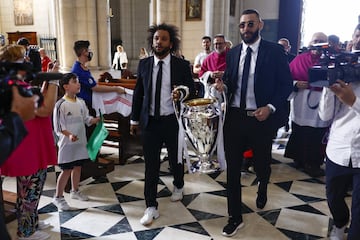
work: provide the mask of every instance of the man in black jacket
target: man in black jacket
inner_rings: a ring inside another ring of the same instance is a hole
[[[191,95],[194,95],[194,83],[192,76],[189,62],[175,56],[174,53],[178,50],[180,41],[178,35],[178,31],[176,27],[164,24],[150,26],[149,31],[148,43],[153,52],[153,56],[140,60],[138,68],[137,81],[133,96],[130,133],[135,135],[140,123],[142,128],[143,147],[143,151],[145,159],[145,187],[144,191],[146,204],[146,210],[144,216],[140,219],[141,224],[146,225],[150,224],[153,220],[159,217],[158,204],[156,200],[160,166],[160,157],[161,149],[164,143],[168,150],[169,162],[174,178],[174,190],[170,201],[178,201],[183,198],[184,174],[184,167],[182,163],[178,163],[177,149],[178,147],[178,134],[179,126],[174,112],[173,103],[173,94],[177,94],[173,90],[174,86],[184,85],[188,87]]]
[[[23,37],[23,38],[18,39],[17,44],[20,45],[24,46],[26,48],[26,52],[25,61],[31,63],[32,65],[32,69],[34,73],[37,73],[41,71],[41,58],[37,48],[33,48],[30,44],[29,40],[28,39]]]
[[[288,111],[287,98],[292,90],[292,80],[287,59],[281,46],[262,39],[260,33],[264,23],[255,9],[248,9],[243,12],[240,19],[239,29],[243,42],[229,51],[226,57],[226,69],[222,81],[218,80],[215,87],[219,90],[227,89],[228,103],[227,115],[224,124],[224,143],[227,166],[227,192],[229,221],[222,231],[224,236],[233,236],[244,225],[242,217],[241,199],[241,184],[240,179],[241,175],[242,153],[250,147],[253,151],[254,165],[258,183],[258,192],[256,200],[256,208],[263,209],[267,202],[267,187],[271,172],[271,162],[272,140],[278,128],[284,126],[288,118]]]

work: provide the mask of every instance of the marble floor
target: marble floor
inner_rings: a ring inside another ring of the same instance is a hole
[[[211,174],[185,174],[184,200],[177,202],[171,202],[172,178],[169,172],[167,160],[161,164],[161,175],[158,187],[158,196],[160,216],[152,225],[145,227],[139,221],[143,214],[145,207],[143,195],[144,177],[144,163],[141,153],[128,159],[127,165],[116,165],[115,170],[104,177],[97,180],[90,178],[82,182],[81,187],[82,192],[90,197],[90,201],[84,202],[70,199],[69,194],[65,194],[65,198],[75,210],[66,212],[59,212],[51,202],[55,191],[56,177],[59,171],[58,167],[50,167],[48,173],[46,184],[39,206],[40,219],[52,224],[52,227],[45,230],[55,240],[96,239],[101,240],[182,240],[186,239],[207,240],[229,239],[221,235],[223,226],[227,223],[226,182],[226,172],[218,172]],[[252,172],[242,174],[243,196],[244,226],[232,239],[272,239],[276,240],[289,239],[326,239],[333,222],[327,206],[325,192],[324,177],[312,178],[306,174],[294,168],[291,160],[282,157],[287,138],[280,138],[287,134],[282,132],[280,137],[274,141],[273,152],[272,173],[268,190],[268,202],[264,209],[257,209],[255,203],[257,185],[256,176]],[[16,186],[13,178],[4,178],[3,189],[10,191],[16,191]],[[16,240],[16,220],[8,224],[8,228],[12,236]],[[114,153],[107,158],[116,158],[116,151],[104,147],[101,153]],[[348,203],[350,204],[352,196],[348,195]],[[161,156],[166,156],[165,149]]]

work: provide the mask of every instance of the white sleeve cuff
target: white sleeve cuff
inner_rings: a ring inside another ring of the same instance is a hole
[[[270,109],[271,113],[273,113],[277,110],[276,109],[272,104],[267,104],[267,105]]]
[[[139,121],[136,121],[130,120],[130,124],[133,125],[139,125]]]
[[[354,103],[351,107],[355,111],[359,114],[360,114],[360,98],[358,97],[356,97],[356,99]]]

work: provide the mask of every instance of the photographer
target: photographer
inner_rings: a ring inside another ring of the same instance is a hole
[[[6,106],[4,99],[1,98],[0,107],[2,109],[10,109],[0,116],[0,147],[1,151],[0,160],[0,166],[10,155],[20,143],[27,134],[23,121],[29,120],[35,117],[35,109],[37,98],[36,96],[30,97],[22,97],[19,93],[18,87],[11,86],[12,95],[12,99],[11,106]],[[0,239],[6,240],[11,239],[7,231],[5,222],[4,209],[2,195],[2,183],[0,178],[0,223]],[[3,97],[3,78],[0,81],[1,86],[0,90]]]
[[[352,185],[351,221],[347,239],[351,240],[360,239],[360,124],[360,78],[355,81],[348,84],[341,80],[337,80],[336,83],[323,90],[319,107],[319,116],[325,121],[332,120],[329,138],[326,150],[326,190],[328,205],[334,220],[334,225],[330,234],[330,239],[335,240],[339,240],[344,238],[344,232],[350,218],[349,209],[345,201],[349,187]],[[355,29],[352,40],[353,44],[353,52],[360,50],[360,23]]]
[[[51,116],[57,97],[59,81],[53,80],[51,81],[43,82],[43,89],[42,93],[44,100],[37,110],[35,118],[25,122],[25,124],[28,134],[7,160],[1,167],[1,174],[7,176],[16,177],[17,181],[17,205],[16,205],[18,225],[17,234],[19,240],[26,239],[34,239],[41,240],[50,238],[49,234],[40,230],[45,228],[47,225],[39,221],[37,208],[46,178],[47,169],[48,165],[57,165],[56,149],[52,132]],[[4,47],[0,52],[0,62],[10,62],[14,63],[23,58],[25,50],[22,46],[13,44]],[[18,77],[18,81],[27,80],[28,72],[20,69],[13,74]],[[51,71],[58,71],[57,63]]]
[[[35,118],[35,112],[36,102],[38,98],[37,96],[29,97],[22,97],[19,93],[19,91],[16,86],[11,87],[13,99],[11,103],[10,112],[5,113],[0,115],[0,149],[2,149],[2,152],[0,156],[0,165],[9,157],[11,153],[19,144],[22,140],[27,134],[27,130],[26,130],[22,121],[26,121]],[[9,106],[3,106],[4,101],[1,98],[0,109],[6,108]]]

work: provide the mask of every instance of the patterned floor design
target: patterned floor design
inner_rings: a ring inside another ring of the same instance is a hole
[[[40,218],[52,224],[52,228],[46,230],[55,240],[95,239],[100,240],[120,239],[131,240],[182,240],[186,239],[207,240],[229,239],[221,235],[222,228],[227,223],[226,182],[226,172],[220,172],[209,174],[185,174],[185,195],[182,201],[174,203],[170,201],[172,186],[172,178],[169,173],[167,161],[161,163],[161,175],[158,187],[158,196],[160,216],[153,224],[147,227],[140,225],[139,220],[143,213],[145,206],[143,195],[144,175],[144,162],[140,153],[129,159],[127,164],[122,166],[117,165],[114,171],[102,178],[96,180],[91,178],[82,182],[81,190],[90,197],[90,201],[84,202],[72,200],[67,193],[65,197],[70,205],[77,209],[67,212],[59,212],[51,202],[59,170],[56,166],[49,168],[45,189],[39,206]],[[325,192],[324,177],[312,178],[294,168],[291,160],[282,157],[286,139],[287,133],[280,133],[273,145],[273,151],[272,174],[268,190],[268,202],[263,210],[257,209],[255,203],[257,189],[255,175],[251,173],[244,173],[242,177],[243,192],[244,226],[232,239],[294,239],[298,240],[326,239],[332,222],[326,201]],[[4,190],[16,191],[14,178],[6,178],[3,185]],[[16,220],[8,224],[8,229],[16,240]],[[103,147],[102,152],[114,152],[109,158],[117,157],[113,150]],[[351,195],[347,200],[351,203]],[[163,157],[167,154],[164,149]]]

